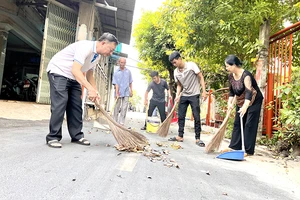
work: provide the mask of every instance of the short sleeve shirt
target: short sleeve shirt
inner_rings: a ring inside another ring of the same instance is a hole
[[[181,72],[176,68],[174,71],[174,76],[175,82],[179,81],[181,84],[183,88],[182,92],[182,96],[192,96],[200,94],[200,81],[198,75],[200,72],[200,70],[198,66],[193,62],[185,62],[185,66],[182,72]]]
[[[133,82],[132,75],[130,70],[126,68],[123,69],[125,70],[122,70],[119,68],[114,72],[112,84],[120,86],[119,87],[120,98],[121,97],[131,96],[130,95],[130,83],[132,83]]]
[[[160,79],[160,83],[158,84],[153,81],[150,83],[147,89],[148,93],[152,88],[153,94],[151,99],[156,101],[159,102],[165,102],[165,90],[169,90],[169,87],[167,83],[164,79]]]
[[[74,60],[76,62],[77,62],[82,65],[82,69],[81,70],[82,72],[86,72],[94,67],[98,62],[100,58],[100,56],[96,51],[96,41],[92,41],[82,40],[69,45],[62,50],[55,54],[51,60],[50,61],[46,70],[47,72],[54,73],[64,76],[71,79],[75,80],[75,78],[72,73],[72,68]]]

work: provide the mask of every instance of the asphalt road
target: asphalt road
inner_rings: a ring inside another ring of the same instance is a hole
[[[85,137],[91,142],[91,146],[84,146],[71,143],[64,122],[62,143],[64,148],[58,149],[49,148],[45,143],[45,136],[48,131],[48,120],[35,121],[11,120],[0,118],[0,178],[1,182],[0,189],[0,199],[65,199],[104,199],[113,200],[120,199],[141,200],[180,199],[215,200],[220,199],[245,200],[249,199],[254,200],[270,199],[279,200],[300,199],[296,190],[274,174],[268,174],[250,161],[232,161],[216,159],[214,154],[205,154],[204,149],[194,144],[194,136],[190,129],[185,135],[185,141],[181,143],[182,149],[175,150],[171,146],[172,142],[168,142],[166,138],[160,138],[156,135],[143,132],[149,140],[152,148],[160,152],[165,149],[171,153],[165,156],[166,159],[174,159],[178,164],[179,168],[165,166],[166,162],[161,161],[151,162],[149,158],[140,153],[119,152],[113,147],[116,142],[112,135],[105,131],[101,131],[93,127],[93,121],[86,121],[84,127]],[[128,112],[127,125],[139,130],[143,124],[144,114]],[[173,126],[171,136],[175,135],[177,126]],[[160,147],[155,144],[161,142],[166,147]],[[207,136],[202,136],[203,141],[207,141]]]

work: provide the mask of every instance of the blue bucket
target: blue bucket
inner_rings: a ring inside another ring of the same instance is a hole
[[[233,160],[237,160],[241,161],[244,160],[244,153],[246,153],[242,150],[234,150],[232,151],[226,152],[221,154],[216,157],[217,158],[222,159]]]

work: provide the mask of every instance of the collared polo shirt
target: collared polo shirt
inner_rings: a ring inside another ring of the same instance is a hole
[[[192,96],[200,94],[200,81],[198,75],[200,72],[200,70],[198,66],[193,62],[185,62],[185,66],[182,72],[181,72],[176,68],[174,71],[174,76],[175,82],[179,81],[181,83],[182,87],[182,96]]]
[[[112,83],[119,86],[119,89],[120,97],[123,97],[130,96],[130,89],[129,84],[133,82],[132,75],[130,70],[126,68],[123,69],[125,70],[122,70],[119,68],[114,72],[113,79]]]
[[[96,51],[96,41],[94,41],[82,40],[69,45],[62,50],[55,54],[50,61],[46,70],[48,72],[58,74],[71,79],[75,80],[75,78],[72,73],[72,70],[73,62],[77,62],[82,65],[81,71],[86,72],[94,67],[98,62],[100,58],[100,56]]]

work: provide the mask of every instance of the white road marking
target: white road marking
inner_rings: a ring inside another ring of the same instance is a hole
[[[124,171],[132,172],[141,154],[135,153],[129,153],[131,154],[127,154],[126,156],[120,164],[118,168],[119,170]]]

